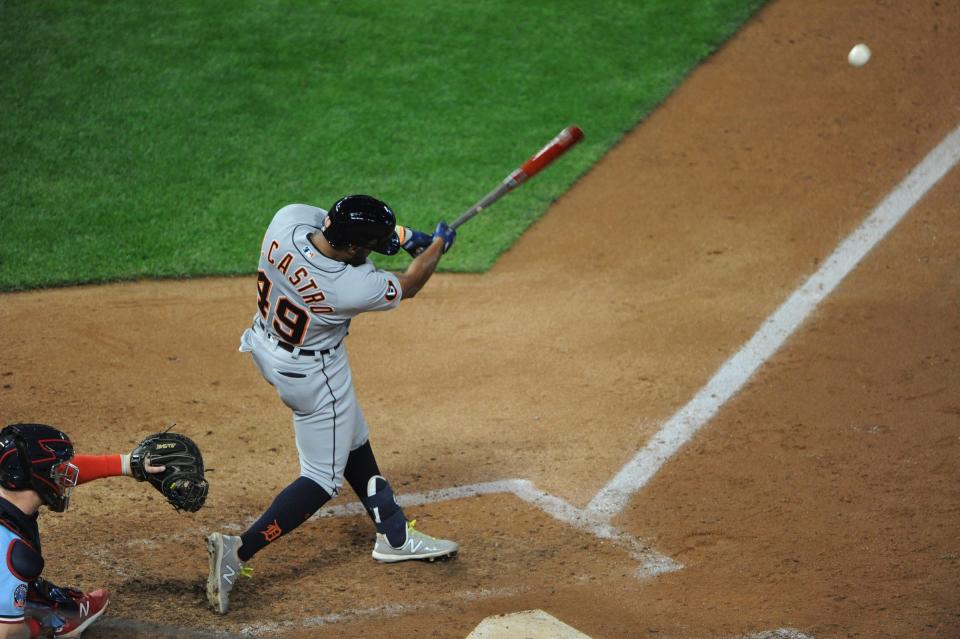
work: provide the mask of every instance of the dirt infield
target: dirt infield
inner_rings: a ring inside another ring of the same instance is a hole
[[[361,514],[310,522],[254,559],[255,579],[237,589],[232,612],[222,619],[205,608],[206,532],[248,524],[299,471],[288,413],[236,344],[255,311],[253,278],[149,282],[0,295],[0,323],[8,337],[0,358],[0,420],[49,422],[71,433],[83,453],[126,451],[144,434],[172,424],[199,441],[213,470],[209,505],[196,515],[175,515],[146,487],[118,477],[78,488],[70,513],[41,517],[48,578],[87,588],[104,585],[114,590],[109,616],[85,638],[254,636],[311,637],[463,637],[487,615],[539,607],[594,638],[741,636],[784,627],[815,637],[960,637],[960,222],[960,171],[953,170],[906,216],[730,402],[640,490],[610,524],[684,567],[653,577],[639,577],[637,553],[508,492],[435,500],[408,509],[424,531],[459,540],[462,555],[449,563],[385,566],[371,561],[372,527]],[[414,302],[355,321],[348,343],[358,391],[381,466],[401,494],[430,495],[440,489],[516,479],[581,510],[933,147],[960,124],[960,3],[778,0],[770,4],[568,193],[486,275],[438,275]],[[846,51],[859,40],[871,44],[875,58],[858,70],[846,64]]]

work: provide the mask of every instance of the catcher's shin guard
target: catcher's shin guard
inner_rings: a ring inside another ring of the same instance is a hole
[[[407,519],[402,509],[397,502],[391,487],[385,478],[379,475],[374,475],[368,480],[367,489],[367,495],[363,502],[373,521],[378,532],[386,537],[391,546],[400,547],[405,543],[407,534]]]

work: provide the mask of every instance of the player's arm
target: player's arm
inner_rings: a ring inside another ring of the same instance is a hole
[[[402,291],[402,299],[411,299],[420,291],[435,271],[442,256],[452,246],[457,232],[449,228],[445,222],[441,221],[438,225],[430,245],[422,252],[414,258],[404,273],[396,274]]]
[[[129,454],[115,454],[111,455],[75,455],[71,461],[79,470],[77,485],[105,477],[122,476],[133,476],[131,471]],[[152,474],[164,471],[164,466],[154,466],[147,461],[144,465],[144,470]]]

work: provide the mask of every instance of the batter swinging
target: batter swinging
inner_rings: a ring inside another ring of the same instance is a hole
[[[279,494],[261,518],[239,537],[214,532],[206,539],[210,560],[207,590],[210,606],[223,615],[229,608],[229,595],[239,574],[250,575],[245,563],[258,551],[303,523],[334,495],[338,494],[345,478],[365,506],[377,531],[372,557],[383,562],[453,557],[459,549],[456,542],[432,538],[415,529],[395,500],[391,486],[381,474],[368,439],[368,426],[356,398],[344,341],[352,318],[362,312],[387,310],[416,295],[436,269],[439,259],[454,243],[456,232],[441,221],[432,235],[397,226],[394,213],[385,203],[365,195],[349,195],[336,202],[329,213],[318,207],[299,204],[286,206],[276,213],[263,238],[257,281],[257,310],[251,327],[241,337],[240,351],[250,352],[257,368],[291,410],[302,474]],[[415,257],[404,273],[397,274],[377,269],[367,258],[372,251],[392,256],[402,247]]]

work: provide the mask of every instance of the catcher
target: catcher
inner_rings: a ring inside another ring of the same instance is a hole
[[[73,487],[103,477],[126,475],[152,483],[177,510],[195,511],[204,504],[208,487],[203,475],[203,464],[199,449],[188,437],[174,433],[158,433],[145,439],[128,455],[75,455],[73,444],[66,434],[50,426],[39,424],[13,424],[0,430],[0,551],[6,552],[6,567],[0,567],[0,638],[23,639],[41,637],[76,638],[103,614],[109,602],[109,593],[102,588],[86,593],[70,588],[61,588],[40,577],[44,567],[38,525],[39,508],[44,505],[54,512],[64,512],[68,507]]]

